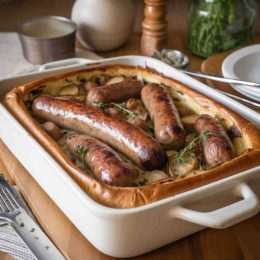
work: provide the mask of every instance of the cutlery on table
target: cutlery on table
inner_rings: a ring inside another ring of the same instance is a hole
[[[230,78],[226,78],[215,75],[208,74],[198,71],[192,71],[185,69],[188,67],[189,63],[189,59],[187,55],[186,55],[182,52],[178,50],[163,49],[163,50],[155,52],[152,57],[153,57],[162,61],[188,75],[208,79],[215,81],[232,84],[236,84],[260,88],[260,83],[248,81],[244,81],[236,79]],[[260,104],[256,102],[254,102],[245,98],[240,97],[221,90],[215,89],[223,94],[243,103],[250,106],[255,108],[260,109]]]
[[[162,61],[173,67],[178,69],[184,73],[193,76],[209,79],[215,81],[224,82],[222,83],[237,84],[243,85],[260,88],[260,82],[245,81],[237,79],[221,77],[222,76],[213,75],[204,73],[200,71],[193,71],[187,70],[187,68],[189,64],[189,59],[187,55],[180,51],[179,50],[163,49],[163,50],[155,52],[152,57],[153,57]]]
[[[235,79],[225,78],[202,73],[203,72],[193,72],[185,70],[179,70],[186,74],[193,76],[196,76],[204,78],[221,82],[229,83],[231,84],[232,83],[248,85],[249,86],[260,87],[260,83],[250,82],[237,80]],[[225,95],[243,103],[250,106],[255,108],[260,109],[260,103],[255,102],[229,93],[225,91],[224,91],[214,88],[216,91],[220,92]]]
[[[240,102],[255,108],[260,109],[260,103],[255,102],[241,97],[237,96],[221,90],[217,89],[214,89],[224,94],[225,95],[230,97],[238,101],[240,101]]]
[[[259,87],[260,87],[260,83],[250,82],[237,80],[235,79],[225,78],[213,75],[206,74],[201,72],[196,72],[184,70],[179,70],[186,74],[193,76],[204,78],[221,82],[227,83],[242,84],[250,86]],[[216,90],[227,96],[232,98],[245,104],[255,108],[260,109],[260,103],[255,102],[229,93],[225,91],[224,91],[214,88]]]
[[[179,70],[182,71],[182,72],[189,75],[203,78],[224,83],[235,84],[243,85],[253,87],[259,88],[260,87],[260,83],[249,81],[245,81],[237,79],[229,78],[225,78],[220,76],[208,74],[198,71],[193,71],[182,69]]]
[[[0,220],[1,224],[4,223],[9,224],[17,234],[24,242],[36,259],[41,260],[61,260],[65,259],[55,246],[44,233],[41,229],[30,216],[26,212],[23,205],[17,196],[16,196],[11,187],[4,178],[3,175],[0,175]]]

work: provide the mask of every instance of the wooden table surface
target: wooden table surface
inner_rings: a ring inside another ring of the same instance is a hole
[[[28,203],[32,208],[35,215],[45,231],[49,236],[69,259],[77,260],[90,259],[113,259],[97,251],[79,232],[60,210],[56,206],[22,166],[0,140],[0,172],[3,172],[10,181],[18,184]],[[178,259],[182,260],[191,259],[228,259],[260,259],[260,213],[252,218],[226,229],[221,230],[209,229],[204,230],[159,249],[141,256],[134,259]],[[69,16],[73,0],[59,1],[55,0],[51,1],[41,1],[40,5],[38,1],[25,1],[18,0],[0,4],[0,30],[5,31],[12,31],[12,27],[16,20],[30,15],[51,14]],[[185,32],[174,32],[169,34],[167,47],[181,50],[187,53],[191,60],[191,69],[199,70],[203,60],[190,54],[187,50],[186,45],[186,36]],[[140,33],[134,33],[128,42],[124,46],[117,50],[105,53],[97,53],[102,56],[108,57],[131,54],[140,54]],[[18,171],[20,175],[19,179],[13,177]],[[0,259],[5,259],[3,255],[0,253]],[[39,7],[38,10],[36,6],[36,2]],[[40,203],[41,207],[36,206]]]

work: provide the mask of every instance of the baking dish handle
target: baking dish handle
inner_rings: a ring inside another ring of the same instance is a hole
[[[233,225],[250,217],[254,215],[258,212],[260,208],[260,204],[258,199],[256,195],[248,185],[244,183],[238,185],[235,190],[236,194],[240,195],[243,199],[239,201],[219,209],[213,211],[207,212],[201,212],[185,208],[182,206],[178,206],[171,211],[174,217],[207,227],[222,229]]]
[[[71,67],[82,65],[84,65],[88,63],[96,62],[96,60],[87,59],[83,58],[70,58],[72,59],[67,59],[46,63],[40,66],[39,70],[40,72],[48,70],[58,69],[62,68]]]

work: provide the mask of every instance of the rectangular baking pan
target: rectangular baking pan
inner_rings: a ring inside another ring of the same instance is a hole
[[[0,118],[1,122],[0,135],[4,142],[45,191],[87,239],[99,250],[108,255],[116,257],[130,257],[142,254],[187,236],[206,227],[223,228],[233,225],[256,214],[260,208],[260,167],[256,167],[221,180],[148,205],[130,209],[116,209],[105,207],[95,202],[84,192],[80,188],[62,168],[19,123],[5,108],[1,103],[0,105]],[[235,110],[260,126],[260,118],[259,114],[210,88],[196,80],[154,59],[138,56],[127,56],[97,61],[91,61],[86,64],[86,60],[69,60],[43,66],[41,72],[4,80],[0,82],[0,98],[14,87],[34,80],[69,71],[85,68],[91,68],[111,64],[123,64],[153,68],[167,76],[175,79]]]

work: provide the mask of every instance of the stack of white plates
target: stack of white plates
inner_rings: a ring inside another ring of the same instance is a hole
[[[229,78],[233,78],[248,81],[256,82],[260,83],[260,44],[255,44],[257,45],[252,45],[238,50],[229,55],[224,61],[222,65],[222,72],[224,77]],[[255,87],[243,85],[235,84],[230,84],[234,89],[245,96],[254,100],[260,102],[260,87]]]

